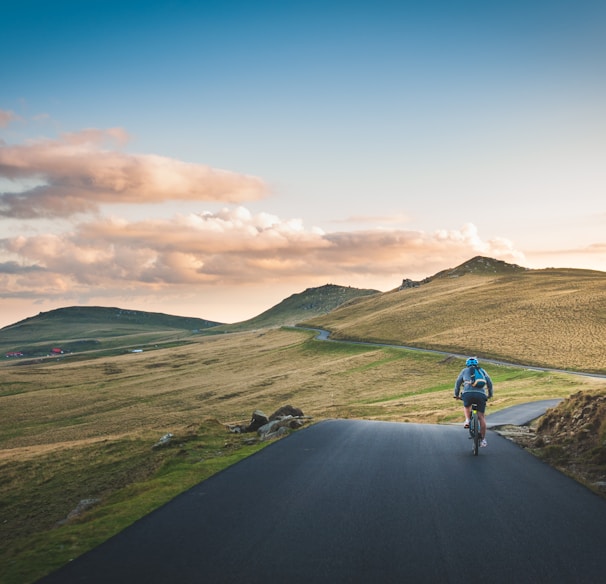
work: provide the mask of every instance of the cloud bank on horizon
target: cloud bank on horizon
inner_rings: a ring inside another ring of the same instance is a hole
[[[606,271],[606,164],[606,59],[606,3],[589,0],[552,0],[493,2],[439,0],[429,3],[382,0],[276,2],[272,0],[216,2],[117,0],[27,0],[5,4],[4,57],[0,67],[0,155],[0,326],[60,306],[92,303],[182,314],[229,322],[250,318],[303,288],[331,283],[390,291],[405,278],[420,279],[481,254],[533,268],[568,267]]]
[[[0,216],[27,226],[26,233],[0,238],[2,297],[55,300],[120,296],[126,289],[132,298],[154,294],[172,297],[207,286],[288,285],[292,287],[322,281],[364,282],[366,286],[389,280],[394,288],[403,276],[441,269],[445,261],[462,261],[478,253],[520,262],[524,256],[507,240],[499,237],[485,242],[471,222],[456,230],[438,230],[431,233],[387,227],[350,231],[326,232],[319,228],[304,226],[302,219],[284,219],[267,212],[254,213],[240,204],[222,207],[219,211],[193,212],[166,217],[135,220],[103,213],[104,205],[137,204],[143,214],[150,205],[174,201],[236,203],[267,197],[269,189],[261,179],[153,155],[124,154],[119,147],[129,138],[122,128],[104,130],[88,129],[53,140],[41,139],[21,145],[0,144],[0,177],[15,189],[23,182],[25,188],[0,193]],[[5,126],[17,117],[8,112],[0,110]],[[62,219],[63,229],[54,222],[52,229],[43,219]],[[390,218],[369,217],[371,221]]]

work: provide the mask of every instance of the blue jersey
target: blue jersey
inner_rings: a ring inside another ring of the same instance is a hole
[[[472,387],[472,367],[465,367],[460,373],[455,383],[454,394],[457,398],[462,393],[474,392],[486,396],[486,390],[488,390],[488,397],[493,397],[493,385],[490,376],[482,369],[486,379],[486,389],[480,389]]]

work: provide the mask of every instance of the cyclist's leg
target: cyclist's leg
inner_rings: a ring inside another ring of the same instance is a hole
[[[485,411],[487,400],[485,396],[478,400],[478,418],[480,423],[481,433],[481,437],[484,441],[486,434],[487,427],[486,424],[485,415]]]
[[[465,391],[462,395],[466,425],[469,421],[471,417],[471,411],[472,401],[468,393],[466,396]]]
[[[483,412],[478,411],[478,418],[480,423],[481,433],[481,439],[485,439],[487,428],[486,424],[485,415]]]

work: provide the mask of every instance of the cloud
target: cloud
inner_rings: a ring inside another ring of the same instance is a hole
[[[0,128],[6,127],[12,122],[20,119],[18,115],[16,115],[13,111],[7,110],[0,110]]]
[[[366,224],[378,225],[391,224],[400,224],[409,223],[411,220],[410,216],[404,213],[394,213],[390,214],[373,216],[371,215],[363,215],[351,216],[344,219],[333,220],[332,223]]]
[[[6,262],[0,262],[0,274],[22,274],[34,272],[45,271],[44,269],[36,265],[21,266],[18,262],[12,261],[8,261]]]
[[[267,186],[259,178],[216,169],[200,164],[188,163],[162,156],[146,154],[128,154],[118,149],[128,141],[128,134],[120,127],[105,130],[91,129],[64,135],[58,140],[43,139],[20,145],[0,144],[0,177],[13,181],[38,181],[37,185],[23,191],[0,193],[0,216],[25,219],[38,218],[68,217],[75,214],[97,211],[103,203],[158,203],[168,201],[212,201],[236,203],[261,199],[268,194]]]
[[[211,213],[180,215],[170,219],[129,222],[122,219],[104,219],[81,224],[68,233],[19,236],[0,241],[0,252],[15,259],[22,270],[16,270],[14,262],[4,264],[2,287],[7,294],[38,289],[40,294],[85,293],[94,289],[131,290],[140,293],[181,287],[266,285],[289,282],[311,285],[318,279],[348,284],[362,276],[368,279],[392,279],[395,288],[403,277],[428,276],[447,266],[453,266],[479,253],[519,262],[522,256],[505,240],[482,241],[475,226],[469,224],[458,230],[428,233],[420,231],[388,229],[325,233],[321,229],[307,228],[297,219],[284,220],[267,213],[253,214],[242,206]]]

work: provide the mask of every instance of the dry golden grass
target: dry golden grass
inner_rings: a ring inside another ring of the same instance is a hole
[[[0,395],[3,417],[0,429],[0,503],[11,518],[0,525],[0,539],[12,542],[0,559],[8,571],[7,582],[28,582],[77,548],[80,552],[100,542],[93,538],[82,543],[82,531],[58,530],[54,526],[83,498],[99,497],[110,504],[115,495],[128,507],[138,487],[131,482],[149,481],[164,463],[182,460],[177,446],[175,453],[152,451],[151,446],[168,431],[186,441],[188,435],[198,437],[192,454],[183,455],[193,463],[172,479],[167,493],[164,479],[136,507],[142,515],[177,493],[180,483],[183,489],[207,475],[205,458],[232,452],[234,436],[216,424],[215,446],[201,432],[210,418],[225,423],[247,421],[255,408],[270,414],[281,405],[292,404],[315,418],[349,417],[414,422],[461,422],[461,404],[452,400],[452,389],[463,360],[437,354],[313,340],[310,331],[275,329],[264,331],[205,337],[193,336],[190,344],[83,360],[48,361],[26,365],[3,362]],[[527,401],[566,396],[580,390],[606,387],[606,380],[567,374],[544,373],[503,366],[488,366],[496,386],[492,410]],[[131,510],[122,523],[103,528],[107,537],[138,517]],[[35,568],[29,558],[34,551],[38,558]],[[209,454],[196,450],[205,446]],[[110,517],[101,509],[97,515]]]
[[[453,409],[451,389],[463,361],[434,354],[312,340],[309,331],[275,330],[208,337],[197,337],[188,345],[72,363],[68,360],[21,366],[4,366],[1,398],[4,421],[0,430],[0,457],[29,456],[59,448],[72,448],[99,440],[129,437],[135,438],[159,436],[207,418],[215,418],[225,423],[248,420],[253,410],[260,408],[268,413],[288,403],[303,409],[304,413],[316,417],[360,417],[433,422],[446,419]],[[524,400],[566,395],[575,389],[593,385],[600,381],[566,375],[519,371],[511,368],[494,366],[490,369],[498,389],[494,406],[504,406]]]
[[[334,338],[364,339],[493,357],[513,362],[572,370],[606,373],[606,273],[577,270],[532,270],[510,275],[467,275],[457,278],[440,278],[419,287],[397,291],[358,301],[354,306],[346,306],[326,315],[311,320],[306,324],[331,329]]]

